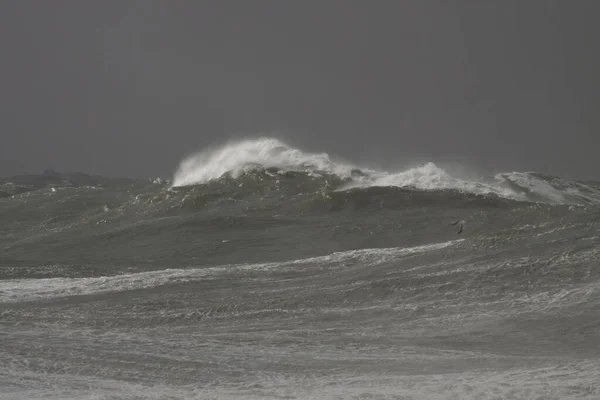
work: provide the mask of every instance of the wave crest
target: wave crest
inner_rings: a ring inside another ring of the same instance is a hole
[[[600,204],[600,188],[591,185],[575,181],[571,181],[561,178],[534,172],[512,172],[510,173],[502,173],[495,176],[496,181],[501,185],[509,187],[521,196],[531,201],[547,202],[561,204]]]
[[[226,175],[236,178],[249,171],[260,167],[294,171],[331,173],[340,176],[351,176],[353,167],[332,161],[327,153],[307,153],[286,145],[278,139],[266,138],[261,139],[232,142],[218,148],[208,149],[188,157],[182,161],[174,177],[173,186],[185,186],[197,184],[203,184]]]
[[[531,172],[516,172],[499,174],[493,177],[470,180],[455,177],[431,162],[399,172],[388,172],[362,168],[343,161],[334,160],[326,153],[314,153],[301,151],[273,138],[261,138],[230,142],[220,147],[208,149],[192,155],[182,161],[174,176],[173,187],[189,186],[205,184],[225,177],[237,179],[247,174],[271,169],[276,174],[284,175],[289,172],[300,172],[313,177],[328,177],[341,183],[334,190],[376,187],[395,187],[412,188],[425,191],[454,190],[471,194],[497,196],[511,200],[556,203],[563,204],[600,204],[600,189],[580,182],[575,182]]]

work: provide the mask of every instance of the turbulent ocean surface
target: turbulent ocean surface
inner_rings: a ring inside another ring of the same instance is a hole
[[[115,179],[47,171],[40,175],[0,179],[0,399],[573,399],[600,399],[600,185],[529,172],[514,172],[473,180],[461,179],[430,163],[395,173],[362,169],[321,154],[306,153],[269,138],[232,143],[185,158],[171,181]]]

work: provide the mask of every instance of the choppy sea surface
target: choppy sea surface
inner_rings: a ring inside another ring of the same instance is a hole
[[[303,152],[272,138],[230,143],[186,158],[171,181],[120,179],[52,172],[0,179],[0,399],[530,399],[600,399],[600,185],[530,172],[512,172],[476,180],[458,179],[432,163],[394,173],[364,169],[330,159],[329,155]]]

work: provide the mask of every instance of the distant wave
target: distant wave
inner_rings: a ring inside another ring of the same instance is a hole
[[[79,172],[69,173],[60,173],[50,169],[46,169],[42,174],[34,174],[20,175],[4,178],[0,178],[0,197],[9,197],[16,194],[32,191],[48,187],[66,187],[70,186],[79,187],[85,186],[92,187],[120,186],[134,183],[135,179],[121,178],[109,178],[97,175],[91,175]]]
[[[511,187],[513,191],[519,193],[528,200],[561,204],[600,204],[600,187],[560,178],[534,172],[513,172],[509,173],[502,173],[495,176],[496,181],[501,185]]]
[[[225,173],[235,178],[252,169],[259,166],[267,168],[276,168],[284,170],[334,174],[343,177],[350,177],[354,166],[332,161],[327,153],[308,153],[290,147],[279,140],[270,138],[263,138],[254,140],[245,140],[237,142],[231,142],[215,149],[209,149],[195,154],[182,161],[175,175],[173,185],[182,186],[200,184],[222,177]]]
[[[504,173],[475,181],[454,177],[432,162],[398,172],[388,172],[362,168],[343,161],[334,160],[326,153],[313,153],[301,151],[273,138],[259,138],[227,143],[219,147],[207,149],[186,158],[181,162],[174,176],[173,187],[200,185],[226,177],[236,179],[246,174],[262,169],[274,169],[280,173],[295,171],[315,177],[330,176],[342,181],[337,190],[376,187],[392,187],[411,188],[428,191],[445,190],[454,190],[477,195],[492,195],[512,200],[542,202],[558,204],[600,204],[600,188],[582,183],[532,172],[516,172]]]

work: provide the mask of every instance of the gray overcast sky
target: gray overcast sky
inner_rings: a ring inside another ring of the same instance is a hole
[[[594,0],[560,1],[384,1],[319,0],[311,1],[222,0],[206,1],[54,1],[22,0],[0,2],[0,175],[40,171],[47,167],[115,176],[169,177],[186,154],[231,137],[266,133],[286,139],[308,150],[324,151],[360,162],[376,162],[390,169],[414,161],[454,162],[493,170],[535,170],[584,179],[600,179],[600,25],[597,20],[600,3]]]

